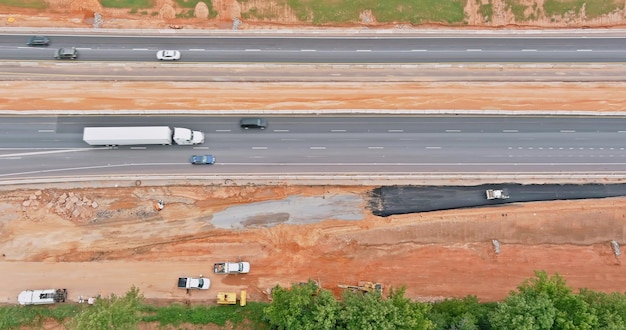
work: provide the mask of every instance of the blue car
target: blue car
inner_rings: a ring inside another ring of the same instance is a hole
[[[212,155],[194,155],[190,157],[189,162],[194,165],[211,165],[215,163],[215,157]]]

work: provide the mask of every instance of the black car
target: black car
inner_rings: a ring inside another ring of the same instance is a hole
[[[260,129],[264,129],[266,128],[268,123],[266,119],[260,118],[244,118],[240,120],[240,127],[245,129],[254,128]]]
[[[50,42],[50,40],[48,37],[42,36],[32,36],[27,43],[28,46],[48,46]]]

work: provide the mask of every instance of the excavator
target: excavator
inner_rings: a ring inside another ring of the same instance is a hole
[[[338,287],[345,289],[349,289],[356,292],[360,292],[367,293],[376,291],[382,295],[383,293],[383,284],[379,283],[364,281],[359,281],[357,285],[351,285],[339,284]]]

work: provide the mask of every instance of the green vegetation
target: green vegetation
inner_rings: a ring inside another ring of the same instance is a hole
[[[136,8],[134,9],[152,8],[155,4],[155,0],[100,0],[101,6],[108,8]]]
[[[490,22],[492,20],[493,12],[493,5],[490,3],[486,4],[479,7],[479,11],[481,15],[486,22]]]
[[[300,20],[314,24],[343,23],[358,22],[360,13],[364,10],[370,9],[378,22],[386,23],[401,22],[408,22],[416,24],[428,22],[444,22],[454,24],[462,23],[464,16],[463,7],[466,1],[462,0],[388,0],[384,1],[376,0],[285,0],[294,11]]]
[[[505,9],[507,10],[511,10],[515,18],[516,22],[521,22],[527,19],[525,12],[528,7],[528,6],[524,4],[521,0],[504,0],[505,4]]]
[[[392,289],[386,297],[374,292],[364,294],[345,290],[341,300],[337,300],[329,290],[319,289],[313,280],[304,285],[295,284],[290,288],[274,287],[272,295],[273,301],[269,303],[251,302],[245,307],[237,306],[188,306],[177,304],[164,307],[157,307],[144,304],[142,296],[134,286],[123,298],[112,295],[107,298],[99,298],[93,306],[70,304],[61,304],[53,306],[0,306],[0,329],[40,328],[44,320],[52,318],[70,329],[136,329],[140,322],[158,322],[161,326],[178,328],[185,324],[226,326],[238,329],[302,329],[306,330],[329,329],[347,330],[356,329],[482,330],[517,329],[580,329],[621,330],[626,329],[626,293],[602,293],[584,289],[576,294],[557,273],[551,277],[545,272],[536,272],[535,277],[526,280],[500,303],[481,303],[474,295],[460,299],[450,299],[434,303],[419,303],[406,298],[404,288]]]
[[[13,7],[27,8],[40,9],[44,9],[48,7],[48,6],[45,0],[0,0],[0,5],[4,6]]]
[[[194,16],[194,9],[189,9],[175,15],[177,16],[175,17],[180,18],[193,18]]]
[[[591,1],[585,0],[546,0],[544,4],[544,10],[547,16],[552,16],[563,15],[567,13],[571,13],[580,14],[584,5],[587,18],[595,18],[612,12],[616,10],[624,8],[624,1],[608,0],[595,0]]]
[[[204,0],[176,0],[176,3],[179,7],[184,8],[195,8],[195,7],[199,1],[200,2]],[[210,1],[206,0],[208,1],[204,1],[209,7],[211,6]]]
[[[260,329],[264,327],[263,318],[263,310],[267,305],[266,303],[250,302],[243,308],[237,305],[219,306],[197,306],[189,307],[184,305],[176,304],[164,307],[143,306],[142,310],[144,314],[142,321],[147,322],[157,322],[163,326],[172,325],[176,327],[183,323],[190,323],[195,325],[208,324],[215,324],[221,326],[225,326],[227,322],[236,326],[241,324],[246,320],[252,323],[254,329]]]
[[[0,329],[17,329],[26,326],[39,327],[45,319],[54,319],[61,323],[74,316],[82,310],[85,307],[81,305],[65,304],[62,304],[54,306],[28,306],[28,308],[17,306],[6,306],[0,307]]]
[[[113,294],[107,298],[101,298],[97,299],[94,305],[84,309],[71,320],[69,328],[79,330],[106,329],[135,329],[140,319],[140,308],[142,305],[143,297],[136,287],[132,287],[123,297],[119,297]]]

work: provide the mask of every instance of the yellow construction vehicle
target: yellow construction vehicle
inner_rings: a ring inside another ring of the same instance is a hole
[[[236,305],[237,303],[237,293],[235,292],[218,292],[217,297],[217,304],[232,305]],[[240,306],[245,306],[247,302],[247,292],[243,289],[240,294]]]
[[[235,305],[237,301],[237,293],[235,292],[218,292],[217,297],[217,303],[220,304],[228,304]]]
[[[379,292],[382,296],[383,292],[383,284],[379,283],[364,281],[359,281],[357,285],[349,285],[339,284],[338,287],[345,289],[349,289],[356,292],[364,292],[362,293],[375,292],[373,291]]]

